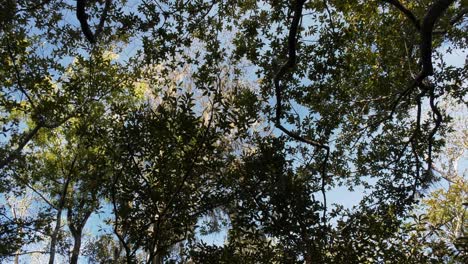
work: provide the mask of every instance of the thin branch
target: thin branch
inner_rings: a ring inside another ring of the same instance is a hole
[[[439,0],[432,5],[427,12],[420,27],[421,40],[420,44],[422,68],[419,73],[408,88],[402,93],[400,95],[394,103],[390,114],[388,118],[392,118],[394,113],[402,98],[410,94],[416,87],[420,87],[423,91],[422,95],[429,91],[429,98],[431,109],[434,114],[435,125],[431,131],[429,136],[428,165],[428,173],[432,166],[432,152],[434,137],[441,125],[442,120],[442,116],[435,102],[434,85],[428,86],[422,82],[426,79],[426,78],[434,74],[434,70],[432,62],[432,55],[433,49],[432,45],[433,39],[433,30],[436,22],[454,1],[455,0]],[[400,2],[392,0],[382,0],[396,6]]]
[[[276,103],[276,112],[275,123],[276,127],[292,138],[301,142],[306,143],[315,147],[321,148],[329,150],[328,146],[313,140],[307,139],[285,128],[281,123],[281,117],[283,112],[282,99],[282,88],[279,81],[283,78],[285,74],[295,67],[296,59],[296,37],[298,32],[299,22],[301,17],[304,1],[305,0],[299,0],[297,2],[292,23],[289,33],[288,42],[288,59],[286,63],[281,67],[274,77],[275,90],[277,102]]]
[[[48,199],[42,194],[38,191],[31,185],[25,181],[23,183],[35,193],[46,203],[52,208],[56,209],[57,211],[57,207],[50,202],[49,199]]]
[[[16,59],[11,49],[11,47],[8,43],[10,42],[7,43],[7,48],[9,56],[12,62],[13,66],[15,72],[17,85],[19,89],[26,97],[28,101],[31,105],[34,110],[36,107],[33,100],[32,99],[28,94],[21,80],[21,75],[18,67],[15,61]]]
[[[57,209],[55,224],[55,227],[53,232],[51,235],[50,249],[49,264],[53,264],[55,259],[56,250],[56,246],[59,230],[60,232],[61,224],[61,217],[65,204],[67,197],[67,195],[68,187],[71,181],[71,177],[78,157],[78,155],[75,155],[72,161],[69,172],[64,183],[62,191],[60,194],[60,198],[59,203]]]
[[[121,244],[124,248],[126,255],[127,263],[131,263],[131,260],[133,256],[131,252],[131,249],[124,237],[124,234],[121,234],[118,229],[119,221],[119,219],[116,198],[116,186],[118,177],[115,177],[111,194],[111,198],[113,207],[113,210],[115,218],[113,228],[114,233],[117,237]]]
[[[383,0],[381,1],[386,2],[392,5],[398,9],[400,11],[408,18],[418,31],[422,30],[421,29],[421,26],[419,21],[414,14],[401,3],[397,0]]]
[[[434,71],[432,61],[432,53],[433,49],[432,45],[433,35],[433,29],[435,24],[440,17],[455,0],[439,0],[430,7],[424,18],[421,29],[421,46],[420,44],[421,53],[422,69],[418,77],[421,80],[416,80],[419,84],[420,87],[427,89],[427,88],[422,82],[425,78],[434,74]],[[434,137],[440,127],[442,120],[442,116],[437,106],[434,101],[435,99],[435,86],[431,85],[429,88],[430,102],[430,106],[434,116],[435,125],[429,136],[428,165],[428,171],[429,173],[432,166],[432,152]]]
[[[452,179],[450,175],[446,172],[443,171],[443,170],[432,163],[432,167],[431,169],[439,174],[440,176],[441,177],[449,183],[452,184],[456,182],[456,179]]]
[[[333,34],[336,34],[336,27],[335,27],[332,15],[326,0],[323,0],[323,3],[327,12],[329,19],[330,25],[332,29]]]
[[[413,44],[411,47],[411,52],[408,48],[408,46],[406,40],[407,39],[402,40],[404,41],[405,50],[408,64],[408,68],[412,77],[414,78],[415,76],[414,72],[411,65],[411,59],[413,51]]]
[[[45,0],[40,2],[39,2],[31,6],[22,8],[23,9],[18,9],[17,13],[18,12],[22,12],[25,11],[32,12],[37,11],[37,9],[46,5],[50,3],[52,1],[50,0]]]
[[[454,17],[450,20],[450,25],[452,25],[452,26],[459,22],[468,12],[468,8],[466,7],[462,9],[460,13],[459,13]]]
[[[39,131],[42,128],[54,129],[60,126],[71,118],[76,114],[72,113],[63,118],[63,119],[53,123],[47,124],[44,119],[40,117],[39,119],[40,119],[38,123],[31,131],[27,132],[24,133],[27,135],[23,135],[23,138],[16,149],[9,154],[5,159],[1,160],[0,161],[0,169],[4,168],[7,165],[20,155],[21,152],[24,148],[32,139]],[[74,110],[77,112],[79,109],[83,107],[83,105],[81,105],[78,109]]]
[[[316,141],[305,138],[296,133],[285,128],[281,123],[281,118],[283,113],[282,98],[282,94],[284,87],[280,84],[281,81],[287,73],[294,69],[296,65],[296,60],[297,38],[300,21],[302,17],[302,13],[305,0],[297,0],[295,5],[293,18],[288,37],[288,59],[282,66],[275,75],[273,80],[274,82],[276,98],[276,109],[275,126],[290,137],[296,140],[310,145],[317,148],[324,149],[326,153],[321,169],[322,179],[321,189],[324,200],[324,205],[323,220],[325,223],[325,217],[327,209],[325,192],[326,176],[326,166],[328,161],[330,150],[329,146]]]
[[[428,173],[432,167],[432,161],[433,163],[432,157],[432,153],[435,134],[436,134],[438,130],[441,125],[443,119],[439,109],[438,108],[435,102],[434,103],[435,98],[433,88],[430,95],[430,101],[429,99],[431,109],[434,114],[433,118],[435,122],[435,124],[429,135],[428,139],[429,141],[429,147],[427,163],[427,167]]]
[[[20,154],[23,149],[27,144],[38,132],[43,126],[42,124],[39,124],[34,127],[34,129],[26,133],[16,149],[9,155],[4,159],[0,161],[0,169],[4,168],[5,166],[11,162]]]
[[[51,253],[49,251],[45,251],[37,250],[38,251],[33,251],[21,252],[17,252],[13,254],[9,254],[8,256],[26,255],[33,254],[47,254]]]
[[[425,95],[426,91],[423,90],[417,97],[417,108],[416,127],[410,139],[411,143],[411,148],[414,156],[416,160],[416,176],[413,184],[413,188],[412,193],[410,197],[411,201],[413,199],[416,193],[418,184],[421,180],[420,174],[421,168],[421,163],[418,152],[418,140],[417,136],[419,135],[421,130],[422,108],[422,104],[421,100],[424,95]]]
[[[468,8],[463,8],[460,13],[459,13],[452,18],[449,23],[450,26],[454,26],[456,24],[461,21],[468,12]],[[434,29],[433,34],[443,35],[447,33],[449,31],[447,30],[439,29],[440,30],[435,30]]]
[[[106,21],[109,9],[112,2],[111,0],[106,0],[104,8],[102,14],[100,18],[100,21],[96,30],[95,34],[95,38],[98,39],[104,27],[105,21]]]

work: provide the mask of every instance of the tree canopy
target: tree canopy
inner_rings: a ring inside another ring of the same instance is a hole
[[[112,0],[40,1],[0,0],[0,261],[54,263],[227,263],[462,263],[468,260],[467,214],[468,184],[462,170],[466,148],[466,117],[467,67],[467,1],[463,0],[360,0],[292,0],[288,1],[214,0]],[[355,190],[361,198],[351,207],[340,204]],[[224,234],[224,241],[210,243],[202,237]],[[341,202],[330,199],[330,194],[341,196]],[[437,183],[447,187],[434,190]]]

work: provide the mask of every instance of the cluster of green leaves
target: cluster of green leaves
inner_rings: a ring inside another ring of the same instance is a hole
[[[428,216],[407,220],[423,191],[437,179],[433,163],[445,140],[451,119],[440,103],[446,97],[465,105],[467,67],[447,64],[445,54],[467,49],[466,0],[409,1],[385,0],[359,1],[323,0],[267,1],[235,0],[139,1],[135,0],[63,1],[49,0],[39,1],[1,0],[0,21],[0,200],[34,196],[25,216],[8,212],[13,207],[0,205],[0,260],[27,255],[30,248],[38,248],[53,264],[59,257],[76,264],[80,255],[98,263],[390,263],[462,262],[466,249],[459,227],[466,217],[461,211],[466,200],[466,181],[458,180],[447,192],[439,191],[426,201]],[[353,209],[327,203],[327,194],[340,186],[365,189],[365,197]],[[227,231],[225,244],[209,245],[199,237],[220,230]],[[85,234],[92,216],[99,216],[104,231]]]

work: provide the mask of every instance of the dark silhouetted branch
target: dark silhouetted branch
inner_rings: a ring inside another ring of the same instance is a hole
[[[430,7],[423,20],[421,28],[421,44],[420,48],[421,50],[422,70],[420,74],[421,81],[428,76],[433,75],[432,53],[433,49],[432,47],[433,33],[434,26],[437,21],[440,17],[455,0],[439,0]]]
[[[88,20],[88,16],[86,12],[86,0],[77,0],[76,9],[76,14],[81,26],[82,31],[86,38],[90,43],[95,44],[97,39],[102,31],[107,17],[108,11],[110,7],[112,1],[110,0],[106,0],[104,8],[102,13],[100,19],[99,23],[95,31],[95,33],[93,33],[89,25]]]
[[[282,99],[282,92],[283,88],[280,83],[281,79],[283,78],[286,73],[293,69],[296,63],[296,40],[299,24],[302,14],[303,5],[305,1],[303,0],[299,0],[296,4],[292,24],[289,32],[288,41],[288,59],[274,76],[274,82],[276,98],[277,99],[276,106],[276,111],[275,124],[277,128],[278,128],[290,137],[301,142],[306,143],[315,147],[326,149],[328,152],[329,147],[321,143],[303,137],[285,128],[281,123],[281,117],[283,112]]]
[[[284,87],[280,84],[281,81],[287,73],[294,69],[296,65],[297,55],[296,57],[297,42],[297,38],[299,26],[302,17],[302,13],[305,0],[296,0],[294,8],[294,13],[288,36],[288,58],[275,75],[273,81],[274,81],[276,100],[276,109],[275,126],[288,136],[296,140],[326,151],[325,157],[322,165],[321,172],[322,178],[321,191],[323,195],[324,202],[323,217],[322,219],[325,225],[326,220],[325,218],[327,209],[325,188],[326,184],[326,166],[328,161],[330,150],[328,145],[303,137],[296,133],[284,127],[281,122],[283,112],[282,99],[282,94]]]
[[[91,30],[87,20],[88,18],[88,14],[87,16],[85,8],[86,4],[86,0],[77,0],[76,10],[76,14],[81,26],[82,31],[88,41],[93,44],[95,43],[95,38],[93,33]]]

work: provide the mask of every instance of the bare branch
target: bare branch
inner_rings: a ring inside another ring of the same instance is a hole
[[[57,211],[57,207],[50,202],[46,197],[37,190],[30,184],[25,180],[23,180],[23,184],[24,184],[35,193],[46,203],[52,208],[56,209]]]
[[[7,255],[9,256],[26,255],[33,254],[47,254],[51,253],[48,251],[44,251],[38,250],[36,251],[32,251],[20,252],[16,252],[12,254]]]

